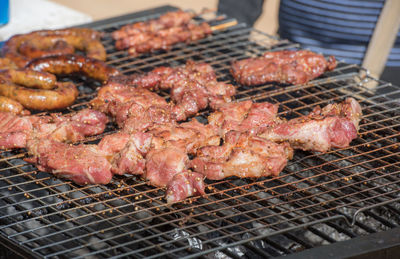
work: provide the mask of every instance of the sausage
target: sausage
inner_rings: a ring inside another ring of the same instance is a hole
[[[74,102],[79,93],[76,87],[73,83],[61,83],[56,81],[56,76],[47,72],[35,71],[27,69],[21,70],[16,70],[11,69],[0,71],[0,95],[9,98],[22,104],[25,108],[37,110],[48,110],[59,109],[67,107]],[[10,102],[5,100],[3,105],[10,107]],[[17,108],[15,103],[13,103],[13,107]],[[10,108],[8,109],[12,110],[14,109]]]
[[[73,29],[53,30],[47,30],[35,31],[27,34],[15,35],[5,42],[2,51],[3,56],[12,60],[21,68],[25,66],[31,59],[33,57],[45,56],[50,55],[71,53],[72,49],[78,49],[84,51],[90,57],[102,60],[106,60],[106,51],[100,40],[102,34],[94,30],[82,28],[71,28]]]
[[[69,82],[56,82],[55,88],[51,90],[45,89],[36,89],[28,88],[14,84],[14,83],[5,81],[0,78],[0,95],[7,97],[19,102],[25,107],[29,109],[40,110],[48,110],[61,109],[69,106],[73,104],[79,92],[74,84]]]
[[[2,96],[0,96],[0,112],[10,112],[16,114],[25,115],[29,115],[30,113],[29,111],[24,109],[23,105],[17,101],[14,100],[10,98]]]
[[[118,75],[120,74],[118,70],[107,65],[102,61],[91,58],[73,54],[66,54],[68,55],[63,55],[46,57],[33,60],[27,64],[26,68],[28,68],[37,71],[42,71],[47,72],[58,75],[62,75],[76,73],[82,74],[86,76],[94,79],[104,83],[108,80],[109,77]]]
[[[6,70],[0,71],[0,77],[6,81],[32,88],[48,89],[52,89],[56,82],[56,76],[52,74],[45,72],[36,71],[24,69],[25,70],[17,69],[19,70],[10,69]]]
[[[26,57],[30,58],[30,59],[48,56],[54,55],[71,54],[75,52],[75,48],[71,45],[64,41],[59,39],[57,35],[57,38],[47,36],[49,37],[45,37],[43,42],[41,38],[34,38],[29,41],[24,42],[20,45],[19,49],[19,53]]]
[[[11,60],[7,58],[0,58],[0,69],[15,69],[19,67]]]

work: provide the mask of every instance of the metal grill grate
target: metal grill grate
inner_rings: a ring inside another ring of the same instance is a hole
[[[68,181],[57,179],[24,162],[25,152],[7,151],[0,152],[0,241],[23,255],[54,258],[126,257],[195,257],[220,258],[223,254],[235,258],[244,257],[261,258],[290,254],[307,249],[397,227],[400,223],[399,189],[400,185],[400,153],[398,147],[400,139],[400,117],[399,88],[369,77],[362,68],[340,62],[338,68],[305,85],[283,87],[272,83],[257,87],[239,87],[236,100],[250,99],[280,104],[280,115],[290,118],[305,114],[315,106],[343,100],[347,96],[354,96],[362,105],[364,114],[361,124],[360,137],[353,141],[349,148],[333,150],[324,154],[296,151],[294,158],[277,178],[262,178],[257,180],[232,178],[219,181],[208,181],[207,195],[201,198],[191,198],[180,204],[168,205],[163,200],[164,190],[149,186],[142,180],[133,176],[115,176],[111,184],[95,186],[78,186]],[[109,63],[126,73],[145,72],[162,65],[174,66],[183,64],[189,59],[208,62],[216,69],[219,80],[235,84],[229,73],[230,61],[260,54],[270,49],[297,48],[295,44],[269,36],[243,25],[239,25],[225,31],[215,32],[212,36],[189,45],[179,44],[168,52],[159,52],[132,59],[123,51],[116,51],[109,36],[103,42],[107,49]],[[123,24],[154,17],[171,9],[165,7],[139,14],[135,17],[116,19],[92,24],[91,27],[110,33]],[[69,112],[83,108],[94,95],[93,84],[79,82],[81,93],[77,104],[67,110]],[[87,143],[99,141],[102,135],[88,139]],[[105,134],[111,133],[116,130],[113,125],[109,125]],[[367,89],[368,84],[376,84],[376,92]],[[346,223],[354,225],[350,229]]]

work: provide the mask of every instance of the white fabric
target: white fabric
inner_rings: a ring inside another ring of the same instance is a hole
[[[84,23],[91,22],[92,18],[89,16],[59,4],[45,0],[10,0],[10,20],[8,24],[0,28],[0,41],[6,40],[14,34],[26,33],[34,30],[47,29],[55,29],[67,27]]]

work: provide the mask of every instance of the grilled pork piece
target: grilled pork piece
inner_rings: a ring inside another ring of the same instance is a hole
[[[298,149],[325,152],[332,148],[343,148],[348,146],[351,141],[357,137],[357,132],[359,128],[359,123],[362,113],[359,103],[354,98],[347,98],[344,102],[336,104],[330,104],[323,108],[317,107],[307,116],[297,118],[287,121],[282,121],[262,132],[259,136],[266,139],[277,142],[284,142],[288,141],[293,148]]]
[[[59,177],[67,178],[80,185],[89,184],[108,184],[112,178],[111,165],[102,151],[98,147],[97,145],[85,145],[81,144],[76,146],[49,139],[42,138],[28,141],[27,146],[29,152],[33,157],[26,159],[28,162],[36,164],[37,168],[42,171],[51,173],[56,176]]]
[[[203,63],[196,63],[188,60],[185,66],[177,67],[159,67],[146,74],[135,74],[128,76],[119,76],[111,79],[111,84],[116,83],[133,86],[137,88],[144,88],[153,90],[164,89],[162,90],[170,89],[171,100],[176,104],[171,109],[172,116],[177,121],[185,120],[189,117],[194,115],[199,111],[208,107],[215,109],[224,104],[231,101],[231,97],[235,94],[235,89],[232,85],[217,81],[215,73],[213,69],[209,64]]]
[[[37,138],[46,138],[58,141],[69,141],[74,142],[82,140],[87,136],[99,134],[103,132],[108,121],[107,117],[103,113],[89,109],[84,109],[75,114],[62,115],[58,114],[51,114],[48,116],[37,116],[33,115],[27,116],[19,116],[8,113],[0,113],[0,117],[1,121],[0,126],[0,148],[4,149],[9,148],[25,148],[27,140]]]
[[[212,33],[211,28],[208,23],[204,22],[199,24],[189,24],[181,26],[168,28],[154,32],[147,32],[139,34],[133,35],[117,40],[115,44],[116,48],[120,50],[128,48],[128,53],[133,56],[137,56],[142,53],[146,53],[151,52],[158,50],[168,50],[174,45],[181,42],[185,42],[187,43],[196,41],[200,39],[204,38]]]
[[[243,85],[258,85],[270,82],[275,82],[289,84],[303,84],[321,75],[326,71],[333,70],[336,66],[336,59],[332,56],[330,56],[327,61],[322,55],[306,50],[300,50],[296,51],[288,50],[282,50],[284,51],[268,52],[264,53],[262,57],[252,58],[232,62],[231,72],[236,81]]]
[[[214,145],[219,145],[220,141],[220,137],[216,133],[216,129],[211,125],[205,125],[200,123],[195,119],[193,119],[189,122],[178,124],[168,124],[158,125],[149,131],[147,132],[153,135],[153,139],[152,144],[155,149],[158,149],[171,146],[179,148],[190,154],[195,154],[198,148],[203,146]]]
[[[169,193],[168,199],[176,201],[190,196],[194,194],[204,194],[204,188],[203,178],[192,177],[193,173],[187,171],[187,167],[189,159],[188,154],[195,154],[198,148],[207,145],[219,145],[220,137],[215,135],[215,129],[210,125],[204,125],[193,119],[192,121],[180,124],[171,123],[154,125],[154,127],[145,133],[141,132],[120,132],[106,136],[99,143],[99,148],[111,162],[112,166],[112,172],[115,174],[137,174],[141,175],[148,180],[150,185],[169,188],[172,190],[179,190],[176,195]],[[182,179],[186,179],[185,186],[178,186]],[[178,177],[175,175],[183,175]]]
[[[231,97],[235,94],[236,90],[232,85],[217,81],[215,73],[213,69],[209,64],[203,63],[196,63],[189,60],[185,66],[172,68],[168,67],[159,67],[151,72],[160,76],[160,81],[159,88],[164,89],[170,89],[171,98],[176,104],[172,109],[172,113],[178,121],[183,120],[194,115],[199,111],[208,107],[209,106],[214,109],[227,102],[231,102]]]
[[[204,177],[202,174],[194,172],[188,171],[184,171],[174,175],[172,179],[167,183],[166,199],[168,203],[173,203],[181,201],[188,197],[204,195],[205,193],[204,191],[205,187],[203,179]]]
[[[38,116],[20,116],[7,112],[0,112],[0,149],[18,148],[22,148],[26,146],[27,137],[32,133],[33,129],[33,123],[38,120]]]
[[[230,131],[225,136],[225,140],[223,146],[209,146],[203,147],[198,150],[197,155],[191,162],[190,166],[196,172],[200,173],[209,179],[218,180],[231,176],[248,177],[277,176],[283,169],[286,165],[288,160],[292,158],[293,152],[289,144],[285,143],[279,144],[259,137],[236,131]]]
[[[173,12],[169,12],[161,16],[157,19],[150,20],[145,22],[140,22],[123,26],[119,30],[112,32],[112,37],[116,40],[132,35],[140,34],[144,32],[152,32],[161,30],[166,28],[175,27],[181,26],[189,23],[193,17],[194,13],[185,12],[180,10]]]
[[[244,132],[246,131],[251,134],[256,134],[262,131],[269,126],[275,123],[277,117],[278,106],[267,102],[259,103],[254,103],[251,101],[244,101],[240,102],[223,104],[217,111],[212,113],[208,118],[209,124],[219,128],[219,135],[224,136],[228,132],[232,130]]]
[[[171,121],[171,107],[165,100],[165,99],[156,94],[145,89],[137,88],[115,82],[111,82],[104,86],[99,90],[98,95],[91,103],[94,108],[109,114],[115,118],[118,125],[126,132],[143,131],[157,124],[167,123]]]
[[[100,150],[101,150],[105,153],[112,165],[111,171],[115,174],[121,175],[125,174],[144,174],[145,165],[146,161],[144,158],[150,149],[152,139],[152,135],[147,133],[137,132],[130,134],[123,132],[119,132],[104,137],[98,145]]]
[[[205,22],[198,24],[191,22],[193,14],[180,11],[175,12],[171,12],[161,16],[159,19],[152,20],[145,22],[141,22],[124,26],[117,31],[113,32],[112,36],[116,40],[115,45],[117,50],[128,49],[129,54],[136,56],[141,53],[151,52],[157,50],[168,50],[173,45],[180,42],[192,42],[204,38],[212,33],[211,27]]]

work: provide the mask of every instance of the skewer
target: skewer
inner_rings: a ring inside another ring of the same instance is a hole
[[[214,33],[214,31],[223,30],[236,25],[238,24],[237,20],[232,20],[225,22],[226,23],[219,24],[212,26],[211,25],[211,29]]]

